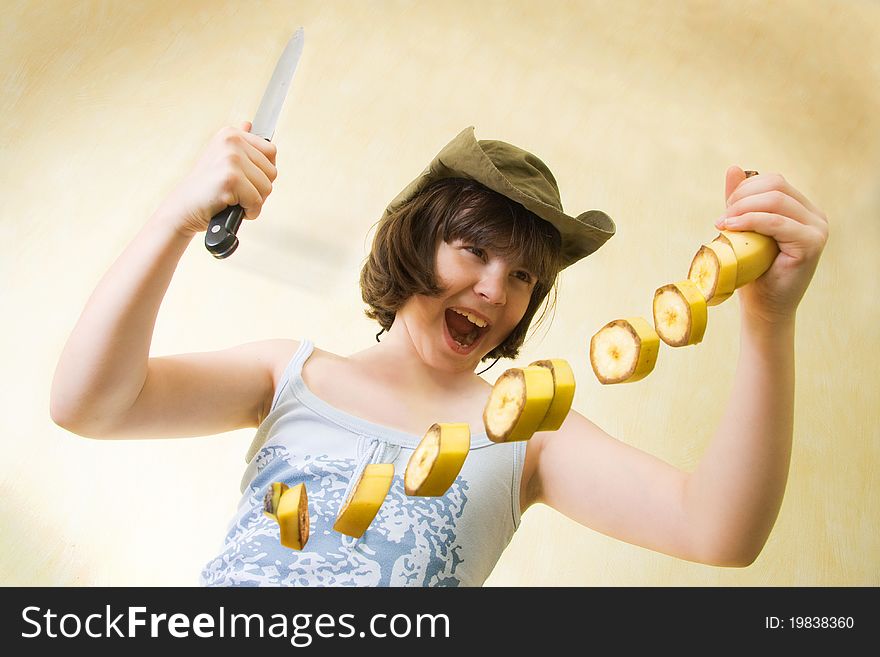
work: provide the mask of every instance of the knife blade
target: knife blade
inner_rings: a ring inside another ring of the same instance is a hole
[[[268,141],[272,140],[276,124],[302,52],[304,41],[304,32],[301,26],[290,39],[277,63],[252,124],[251,133],[261,136]],[[244,210],[239,204],[226,208],[213,216],[209,223],[205,238],[205,245],[208,251],[218,259],[226,258],[235,251],[239,243],[236,233],[242,221]]]

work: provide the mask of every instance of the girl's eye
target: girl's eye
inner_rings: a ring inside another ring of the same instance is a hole
[[[528,284],[532,282],[533,276],[526,271],[520,270],[514,273],[519,279]],[[465,246],[464,248],[480,258],[483,259],[486,254],[482,248],[473,246]]]

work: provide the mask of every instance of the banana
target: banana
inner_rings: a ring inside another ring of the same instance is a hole
[[[308,499],[305,484],[301,483],[287,489],[282,495],[276,513],[280,529],[280,543],[284,546],[296,550],[303,550],[309,538],[309,526]]]
[[[470,431],[468,423],[435,423],[428,430],[411,456],[404,474],[405,494],[412,496],[439,496],[444,494],[452,484],[460,471],[470,448]]]
[[[528,440],[538,428],[547,413],[553,398],[553,376],[549,369],[542,367],[529,366],[525,368],[511,368],[504,372],[496,381],[491,391],[483,413],[483,421],[489,438],[495,443]]]
[[[590,346],[590,363],[600,383],[608,384],[638,381],[648,375],[656,364],[660,339],[674,347],[697,344],[704,338],[708,317],[707,306],[718,305],[730,297],[735,290],[757,279],[771,266],[780,251],[775,239],[756,232],[723,230],[710,244],[702,245],[692,260],[687,279],[658,288],[655,292],[653,302],[654,328],[639,316],[611,321],[591,337]],[[757,175],[758,171],[744,171],[746,178]]]
[[[771,266],[779,252],[778,245],[774,238],[755,232],[722,230],[714,241],[728,244],[734,251],[737,262],[737,271],[735,287],[739,288],[753,281],[759,277]]]
[[[300,551],[307,543],[309,536],[309,525],[308,500],[305,485],[301,483],[291,488],[282,482],[273,482],[269,488],[263,500],[263,511],[266,516],[279,523],[280,531],[280,543],[285,546]]]
[[[560,428],[571,408],[575,392],[575,380],[573,372],[568,362],[563,359],[538,360],[529,365],[547,368],[553,376],[553,398],[547,413],[539,425],[536,431],[554,431]]]
[[[349,497],[344,503],[333,526],[334,530],[343,534],[358,538],[362,536],[375,517],[386,497],[393,481],[394,467],[392,463],[368,464]]]
[[[697,344],[702,340],[706,328],[708,316],[706,301],[695,284],[688,279],[660,287],[654,292],[653,311],[655,329],[660,338],[670,346],[677,347]]]
[[[276,511],[279,505],[282,494],[290,488],[283,482],[275,482],[271,484],[264,497],[263,504],[263,513],[269,518],[277,522],[277,518]]]
[[[701,246],[692,261],[687,278],[695,283],[709,306],[719,305],[732,295],[736,287],[737,274],[738,268],[736,256],[732,248],[728,244],[721,241],[714,241],[709,244]]]
[[[648,321],[640,317],[631,317],[611,321],[594,334],[590,343],[590,361],[594,372],[601,384],[611,384],[633,382],[643,379],[654,369],[659,351],[660,338]]]

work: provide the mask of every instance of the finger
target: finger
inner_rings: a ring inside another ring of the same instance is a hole
[[[739,167],[734,165],[728,168],[726,172],[725,195],[725,200],[728,206],[730,202],[729,199],[735,190],[746,178],[745,172]]]
[[[274,164],[277,153],[277,149],[274,143],[258,135],[253,134],[249,132],[244,132],[243,135],[246,141],[256,149],[260,151],[266,158]]]
[[[750,212],[765,212],[777,214],[794,219],[801,223],[821,228],[823,223],[822,219],[811,212],[796,199],[780,191],[774,190],[744,197],[728,206],[725,212],[725,216],[732,217]]]
[[[246,156],[242,155],[239,160],[241,169],[248,180],[260,194],[262,198],[261,201],[265,200],[271,191],[272,187],[271,181],[265,172]]]
[[[245,178],[239,181],[235,189],[236,203],[244,209],[245,213],[245,219],[250,220],[256,219],[262,208],[264,198],[258,190],[249,179]]]
[[[268,158],[264,153],[252,145],[249,141],[243,142],[242,147],[247,157],[266,175],[270,182],[277,178],[277,169],[273,161]]]
[[[247,142],[266,156],[266,158],[274,164],[277,152],[276,146],[270,141],[258,135],[251,133],[252,125],[250,121],[244,121],[235,126],[228,126],[220,131],[219,136],[226,139],[240,137],[242,141]]]
[[[728,200],[729,204],[733,204],[745,196],[776,190],[789,195],[799,202],[811,212],[824,219],[824,214],[800,192],[792,186],[784,177],[777,173],[768,173],[749,177],[739,185]]]
[[[788,217],[774,213],[762,212],[751,212],[727,219],[718,227],[725,230],[742,231],[751,231],[772,237],[776,240],[781,251],[792,256],[801,256],[820,249],[823,239],[819,231],[815,227],[806,225]]]

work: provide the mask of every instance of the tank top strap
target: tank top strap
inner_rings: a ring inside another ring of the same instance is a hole
[[[303,365],[313,351],[314,345],[309,339],[304,338],[291,358],[285,368],[274,392],[273,398],[269,413],[258,428],[245,457],[245,461],[249,463],[262,446],[267,437],[266,421],[276,410],[283,392],[290,386],[291,382],[301,377]]]
[[[270,411],[275,409],[282,392],[291,382],[302,378],[302,370],[305,362],[314,350],[314,343],[307,338],[303,338],[300,343],[299,347],[293,355],[285,368],[274,395],[272,404]]]

